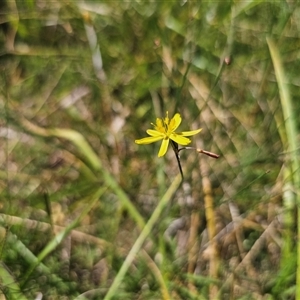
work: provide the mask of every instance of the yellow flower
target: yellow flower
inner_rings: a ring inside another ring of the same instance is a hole
[[[169,143],[170,139],[176,143],[182,145],[187,145],[192,141],[185,136],[191,136],[198,133],[203,129],[199,129],[191,131],[186,131],[178,133],[175,132],[182,120],[180,114],[176,113],[174,117],[170,120],[168,116],[168,112],[166,112],[166,118],[156,118],[156,124],[151,123],[155,129],[149,129],[146,131],[150,137],[142,138],[144,139],[135,140],[135,144],[149,144],[157,141],[162,140],[162,143],[158,154],[158,158],[164,156],[167,150]]]

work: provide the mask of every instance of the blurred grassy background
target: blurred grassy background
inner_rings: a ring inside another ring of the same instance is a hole
[[[300,299],[300,253],[298,235],[300,231],[299,205],[299,103],[300,65],[299,38],[300,8],[297,2],[287,1],[270,2],[260,1],[212,2],[172,1],[21,1],[1,1],[0,14],[0,61],[1,75],[0,114],[1,260],[0,271],[2,299]],[[159,143],[139,147],[133,140],[145,137],[145,132],[157,118],[165,116],[167,110],[171,116],[178,111],[184,119],[178,131],[203,128],[202,132],[192,138],[192,145],[222,155],[218,160],[189,151],[182,151],[180,156],[186,178],[181,185],[176,158],[170,149],[165,157],[157,158]]]

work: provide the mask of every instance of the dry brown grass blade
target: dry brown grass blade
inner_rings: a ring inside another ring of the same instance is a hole
[[[12,226],[13,225],[21,225],[30,230],[37,230],[45,233],[51,231],[51,226],[49,223],[41,222],[34,220],[3,214],[0,214],[0,224]],[[101,249],[105,249],[110,247],[110,243],[104,240],[88,234],[77,230],[72,230],[70,235],[71,235],[72,240],[76,241],[80,243],[86,242],[97,245]],[[54,233],[60,232],[66,227],[56,225],[53,225]]]
[[[190,224],[191,222],[190,229],[188,243],[188,273],[189,273],[193,274],[197,263],[197,256],[199,244],[198,239],[198,231],[200,223],[200,219],[199,212],[197,211],[193,211],[191,215]],[[196,287],[190,282],[189,283],[189,289],[194,292],[196,291]]]
[[[244,239],[243,232],[240,226],[238,226],[240,218],[240,215],[237,206],[236,207],[233,203],[229,202],[228,204],[232,219],[235,235],[237,244],[240,254],[241,258],[244,258],[245,254],[244,252],[243,241]]]
[[[219,296],[221,295],[223,290],[229,286],[233,285],[234,283],[234,279],[235,275],[239,276],[239,274],[243,269],[247,270],[248,269],[253,270],[252,263],[258,255],[264,246],[266,242],[269,235],[273,236],[274,228],[276,222],[274,219],[268,226],[265,230],[255,242],[251,249],[250,250],[245,256],[238,266],[237,266],[224,283],[222,287],[220,288],[219,292]],[[259,277],[255,277],[253,278],[257,278]]]
[[[200,162],[200,168],[202,179],[202,185],[204,197],[205,214],[207,222],[207,228],[208,236],[210,243],[210,248],[209,255],[210,253],[209,262],[209,278],[217,278],[218,276],[219,263],[219,259],[216,240],[214,238],[216,234],[216,229],[215,216],[213,196],[211,183],[209,178],[207,174],[208,174],[209,167],[205,157],[201,157]],[[215,285],[210,285],[209,298],[215,300],[219,298],[217,296],[218,292],[218,287]]]

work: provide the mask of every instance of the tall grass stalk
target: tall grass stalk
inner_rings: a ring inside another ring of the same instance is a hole
[[[39,264],[39,263],[43,261],[45,257],[51,253],[70,233],[91,210],[99,199],[100,196],[105,192],[106,188],[101,187],[90,197],[89,198],[91,199],[87,199],[88,203],[79,216],[74,220],[65,228],[54,237],[39,254],[36,261],[28,270],[24,276],[22,283],[22,286],[26,283],[29,277],[34,270]],[[86,203],[86,201],[82,201],[82,203]]]
[[[63,138],[68,140],[72,142],[77,148],[87,161],[94,171],[97,171],[101,173],[106,184],[118,197],[120,201],[127,210],[131,216],[136,222],[140,229],[144,228],[145,222],[143,218],[138,211],[126,194],[113,177],[103,166],[100,159],[86,140],[82,134],[74,130],[68,129],[55,128],[51,129],[46,129],[38,126],[30,122],[24,118],[21,118],[22,124],[26,130],[38,135],[46,137],[52,137]]]
[[[104,299],[104,300],[108,300],[112,298],[116,293],[128,270],[130,266],[137,254],[140,250],[144,242],[151,232],[155,224],[158,220],[161,214],[166,206],[172,198],[172,197],[177,190],[181,183],[181,176],[179,173],[176,177],[169,188],[164,195],[140,234],[127,256],[118,273],[113,282]]]
[[[207,176],[208,172],[208,164],[204,157],[201,157],[200,165],[202,178],[202,185],[204,197],[205,217],[206,215],[208,237],[209,237],[210,248],[209,271],[209,277],[217,280],[219,265],[219,260],[217,246],[215,239],[216,232],[216,228],[215,215],[213,193],[211,183],[209,177]],[[211,284],[209,288],[209,299],[215,300],[219,299],[218,294],[218,289],[217,285]]]
[[[285,220],[288,225],[293,224],[292,216],[295,204],[297,208],[297,259],[296,282],[296,299],[300,299],[300,196],[299,192],[300,180],[300,173],[298,155],[298,151],[299,147],[298,143],[296,117],[294,112],[286,77],[281,58],[277,47],[271,38],[266,38],[274,67],[276,78],[278,84],[282,110],[283,114],[286,136],[286,143],[282,143],[287,154],[286,159],[286,167],[284,177],[284,183],[283,198],[286,211],[285,216]],[[292,233],[293,232],[289,232],[286,238],[282,259],[282,266],[289,260],[292,254]],[[287,228],[290,231],[291,227]]]
[[[2,293],[10,297],[4,299],[21,300],[25,300],[27,299],[23,293],[22,292],[19,285],[15,280],[15,279],[3,262],[0,262],[0,275],[1,285],[5,287],[8,287],[5,292]]]

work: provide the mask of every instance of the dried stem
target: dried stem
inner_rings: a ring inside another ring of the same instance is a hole
[[[212,152],[207,151],[199,148],[189,147],[184,147],[179,149],[178,150],[179,153],[181,150],[195,150],[199,153],[201,153],[211,157],[214,158],[218,159],[221,156]]]

